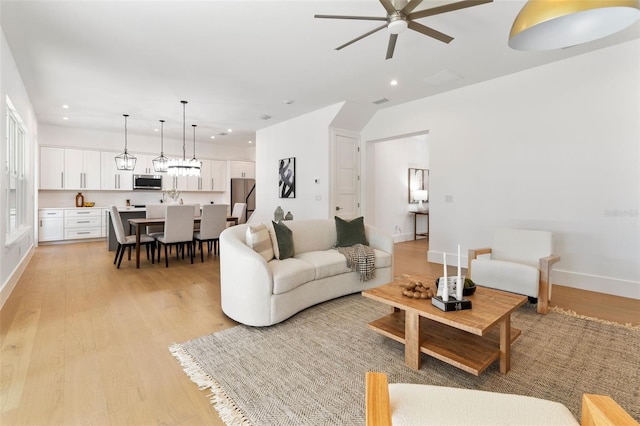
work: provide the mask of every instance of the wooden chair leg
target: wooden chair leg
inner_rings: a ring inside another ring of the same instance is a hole
[[[121,245],[118,243],[115,255],[113,264],[116,265],[119,254],[121,249]]]
[[[165,258],[165,265],[167,269],[168,267],[168,257],[167,248],[167,244],[164,244]]]
[[[201,255],[201,260],[202,264],[204,262],[204,258],[203,249],[202,240],[199,240],[199,247]]]
[[[119,269],[121,264],[122,259],[125,251],[125,246],[121,247],[120,253],[117,265],[118,270]]]
[[[128,246],[128,259],[130,262],[131,258],[131,246]]]
[[[194,262],[194,257],[195,245],[192,240],[191,242],[187,243],[189,249],[190,255],[190,259],[192,265]]]

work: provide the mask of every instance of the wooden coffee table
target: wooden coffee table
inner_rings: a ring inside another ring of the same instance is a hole
[[[527,297],[511,293],[478,286],[474,295],[465,297],[472,301],[472,309],[456,311],[445,312],[433,306],[430,299],[413,299],[402,295],[403,285],[413,281],[420,281],[431,286],[435,292],[435,278],[423,276],[404,276],[391,283],[361,292],[363,296],[384,303],[394,308],[392,313],[369,324],[369,328],[405,345],[405,365],[419,370],[421,363],[421,352],[478,376],[496,360],[500,359],[500,372],[506,374],[510,368],[510,345],[520,336],[521,331],[510,326],[511,313],[527,301]]]

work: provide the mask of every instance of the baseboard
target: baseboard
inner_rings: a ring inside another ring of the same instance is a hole
[[[553,282],[563,286],[591,291],[634,299],[640,299],[640,282],[636,281],[624,280],[610,277],[606,277],[554,269],[552,275]]]
[[[398,243],[413,240],[414,238],[413,233],[403,233],[401,234],[394,234],[392,235],[394,242],[394,243]]]
[[[0,290],[0,311],[8,299],[18,282],[29,263],[35,252],[35,249],[32,245],[30,249],[19,264],[14,270],[5,284]]]
[[[635,299],[640,299],[640,282],[636,281],[618,279],[611,277],[606,277],[580,273],[557,269],[553,269],[551,279],[554,284],[611,295]],[[428,251],[428,262],[443,264],[443,252]],[[457,256],[454,254],[447,253],[447,262],[449,266],[457,265]],[[465,271],[468,264],[468,256],[461,255],[461,263],[462,267]]]

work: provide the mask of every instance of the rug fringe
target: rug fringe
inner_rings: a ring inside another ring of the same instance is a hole
[[[207,374],[197,362],[184,350],[180,344],[174,343],[168,347],[172,355],[177,359],[190,380],[196,384],[200,390],[208,389],[212,392],[208,396],[212,404],[225,424],[231,426],[252,426],[249,421],[230,398],[226,394],[216,381]]]
[[[556,306],[557,307],[551,307],[550,310],[555,312],[561,314],[577,318],[596,322],[604,324],[616,326],[628,329],[635,331],[640,331],[640,325],[634,325],[631,323],[620,323],[601,319],[596,317],[586,316],[578,313],[574,311],[561,308]]]

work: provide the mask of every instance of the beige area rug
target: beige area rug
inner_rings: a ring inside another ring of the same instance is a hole
[[[226,424],[281,425],[351,425],[364,424],[365,371],[387,372],[390,382],[419,383],[526,395],[562,402],[579,419],[583,392],[610,395],[636,419],[640,419],[640,330],[575,317],[554,311],[545,316],[536,314],[534,306],[523,306],[512,317],[512,325],[522,330],[522,335],[512,346],[511,370],[507,375],[500,374],[497,361],[478,378],[423,354],[422,367],[417,371],[404,366],[404,346],[367,329],[367,323],[388,313],[389,308],[357,294],[330,301],[305,310],[281,324],[265,328],[239,326],[179,344],[172,345],[170,349],[191,379],[202,389],[210,389],[212,403]],[[523,417],[535,418],[535,413],[523,413]]]

